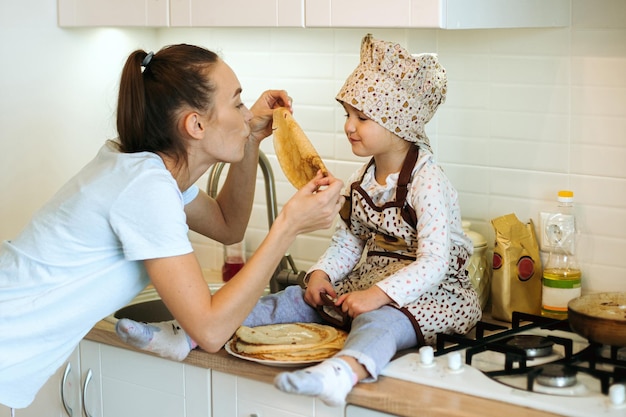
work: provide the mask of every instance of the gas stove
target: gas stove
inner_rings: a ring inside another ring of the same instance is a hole
[[[554,413],[569,417],[626,416],[626,349],[591,343],[570,330],[568,322],[515,312],[510,327],[480,321],[476,328],[474,337],[451,335],[438,335],[436,347],[427,346],[420,348],[419,353],[410,353],[392,361],[381,373],[386,376],[430,386]]]

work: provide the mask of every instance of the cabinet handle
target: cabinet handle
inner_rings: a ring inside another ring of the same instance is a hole
[[[82,397],[83,412],[86,417],[93,417],[89,413],[87,409],[87,392],[89,384],[91,381],[93,374],[91,369],[89,369],[85,378],[85,381],[83,386]]]
[[[67,402],[67,401],[65,397],[65,386],[68,378],[71,371],[71,364],[72,363],[68,362],[64,372],[63,377],[61,383],[61,395],[62,403],[66,413],[69,417],[73,417],[73,410]]]

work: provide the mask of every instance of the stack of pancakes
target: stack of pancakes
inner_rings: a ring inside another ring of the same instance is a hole
[[[327,325],[311,323],[287,323],[253,327],[241,326],[237,331],[230,344],[232,351],[242,356],[257,359],[285,362],[294,361],[300,362],[319,361],[331,357],[342,348],[347,336],[346,332]]]

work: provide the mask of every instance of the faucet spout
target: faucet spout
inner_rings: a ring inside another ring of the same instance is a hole
[[[297,285],[304,286],[304,282],[305,271],[298,271],[292,256],[288,253],[286,253],[271,277],[269,287],[271,293],[275,293],[291,285]],[[266,155],[261,151],[259,151],[259,168],[261,169],[264,179],[267,210],[268,227],[270,229],[277,215],[277,207],[275,181],[271,165]],[[207,193],[214,198],[216,197],[219,184],[219,179],[226,163],[220,162],[211,167],[208,174]]]

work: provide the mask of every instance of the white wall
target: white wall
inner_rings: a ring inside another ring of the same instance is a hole
[[[412,52],[437,52],[449,75],[449,97],[427,128],[437,157],[460,192],[463,214],[492,242],[493,234],[489,219],[512,212],[524,221],[538,219],[538,212],[551,206],[558,189],[574,189],[582,233],[580,249],[585,291],[626,290],[626,176],[626,34],[626,3],[621,0],[573,0],[572,26],[567,28],[547,29],[448,31],[439,30],[319,29],[169,29],[162,30],[58,29],[53,1],[31,0],[0,5],[0,37],[2,44],[0,75],[0,240],[16,235],[33,213],[66,179],[89,160],[105,139],[114,136],[114,112],[117,81],[125,56],[137,47],[157,50],[165,44],[183,42],[200,44],[220,52],[238,74],[244,88],[244,100],[250,104],[265,88],[286,88],[294,99],[295,115],[335,175],[345,178],[362,162],[353,157],[342,133],[343,113],[333,97],[357,62],[361,36],[370,31],[379,38],[401,42]],[[323,231],[300,237],[290,250],[300,268],[308,267],[324,250],[331,231]],[[259,182],[256,204],[247,237],[248,250],[256,248],[267,228],[263,188]],[[202,265],[216,269],[220,263],[219,246],[200,237],[192,235]],[[262,146],[274,164],[280,205],[294,192],[276,165],[270,137]]]

